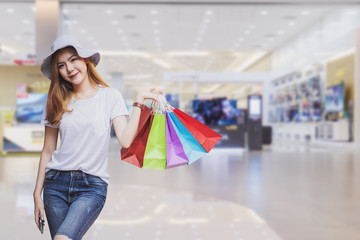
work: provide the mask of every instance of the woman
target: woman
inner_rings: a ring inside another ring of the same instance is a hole
[[[118,141],[122,147],[128,148],[135,136],[144,99],[159,100],[153,89],[140,91],[137,96],[132,113],[128,121],[126,117],[128,113],[123,99],[119,91],[108,86],[101,78],[95,70],[100,58],[100,54],[82,48],[79,42],[70,35],[65,35],[56,39],[51,48],[52,52],[42,63],[41,70],[51,81],[47,103],[41,122],[45,125],[45,135],[44,144],[40,159],[36,184],[34,194],[35,221],[39,229],[45,211],[52,239],[58,240],[67,239],[77,240],[82,238],[101,212],[106,199],[109,176],[107,172],[107,157],[110,135],[111,124],[113,124]],[[61,138],[61,146],[56,150],[59,131]],[[41,197],[43,190],[43,201]]]

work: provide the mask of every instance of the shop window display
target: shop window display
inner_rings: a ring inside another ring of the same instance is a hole
[[[210,100],[193,100],[193,117],[199,121],[207,125],[237,125],[237,119],[238,111],[236,107],[236,100],[220,99],[214,99]]]
[[[269,114],[271,122],[315,122],[320,121],[322,113],[321,94],[321,85],[319,76],[315,76],[300,82],[295,82],[282,87],[283,86],[279,86],[275,93],[275,97],[271,95],[270,98],[270,103],[274,108]]]
[[[16,106],[16,118],[18,123],[40,123],[42,115],[47,98],[47,94],[41,93],[29,93],[25,96],[21,96],[17,97]]]
[[[326,97],[325,106],[325,110],[328,112],[343,112],[344,110],[344,83],[340,83],[332,86],[329,86],[326,91]]]

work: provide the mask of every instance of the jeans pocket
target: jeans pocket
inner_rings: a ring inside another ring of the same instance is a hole
[[[60,171],[51,169],[51,170],[48,171],[45,176],[45,181],[48,182],[55,181],[58,176],[60,173]]]
[[[108,185],[106,182],[99,177],[92,175],[84,173],[83,172],[83,177],[85,182],[87,186],[91,187],[102,188],[106,189]]]

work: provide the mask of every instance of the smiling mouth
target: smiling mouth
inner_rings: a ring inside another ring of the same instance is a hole
[[[71,75],[70,78],[74,78],[78,75],[79,71],[78,73]]]

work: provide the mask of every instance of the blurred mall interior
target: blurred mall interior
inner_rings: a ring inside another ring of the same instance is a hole
[[[43,145],[44,127],[40,122],[50,82],[40,71],[41,60],[50,53],[50,46],[57,36],[68,34],[76,36],[85,47],[101,52],[101,60],[96,69],[109,85],[120,90],[130,112],[137,92],[141,89],[154,87],[163,91],[168,102],[221,134],[222,138],[210,152],[192,164],[164,170],[142,169],[121,160],[119,143],[112,137],[109,150],[109,172],[111,177],[107,200],[103,211],[84,239],[176,240],[181,239],[208,240],[332,240],[360,240],[360,84],[360,1],[291,0],[271,1],[202,1],[168,1],[24,0],[0,0],[0,194],[1,228],[0,240],[50,239],[48,228],[42,236],[34,223],[32,194],[34,189],[40,153]]]

